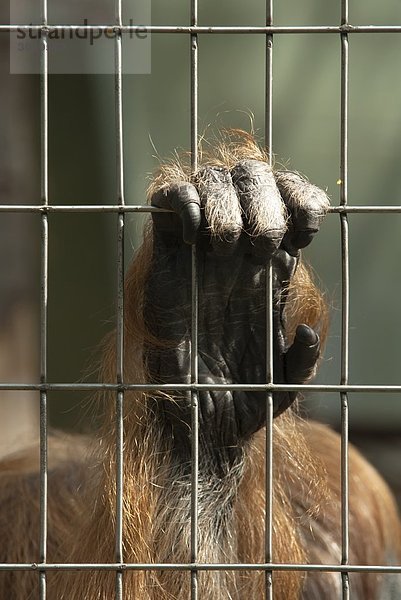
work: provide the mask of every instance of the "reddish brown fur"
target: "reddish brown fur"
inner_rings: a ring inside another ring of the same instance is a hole
[[[340,562],[340,444],[338,436],[320,424],[303,422],[290,410],[274,423],[274,487],[273,560],[280,563],[323,562],[336,563]],[[104,420],[98,441],[52,437],[50,442],[48,562],[114,562],[115,516],[115,394],[104,394]],[[130,391],[125,393],[124,441],[124,562],[189,562],[189,493],[187,483],[171,479],[171,440],[162,439],[158,427],[149,411],[145,394]],[[200,480],[199,555],[199,562],[264,562],[265,476],[265,433],[262,429],[247,445],[242,471],[224,483],[234,500],[223,530],[216,531],[202,495],[216,483],[203,481],[201,464]],[[351,561],[360,564],[385,564],[391,555],[400,556],[400,533],[398,517],[392,496],[379,476],[355,450],[350,451],[350,532]],[[0,500],[1,562],[35,562],[39,561],[38,449],[30,448],[3,461],[0,482]],[[150,339],[145,329],[143,315],[143,292],[152,253],[151,230],[147,229],[144,242],[127,275],[125,289],[125,381],[147,382],[141,354],[144,340],[156,344],[161,341]],[[86,572],[47,573],[49,600],[111,600],[114,596],[115,576],[113,572]],[[125,571],[124,576],[124,599],[160,600],[189,598],[189,572]],[[325,304],[306,268],[301,266],[292,283],[287,311],[289,339],[300,322],[320,328],[321,337],[325,338],[327,319]],[[264,574],[256,572],[210,572],[199,574],[199,597],[208,600],[232,598],[247,600],[264,597]],[[38,574],[29,572],[0,572],[0,600],[22,600],[38,597]],[[295,600],[300,597],[306,575],[296,572],[275,572],[273,579],[275,600]],[[240,144],[221,146],[217,160],[227,165],[241,157],[267,158],[248,136]],[[306,599],[336,597],[337,576],[322,574],[308,577]],[[378,577],[374,575],[352,576],[353,591],[359,599],[377,600]],[[116,382],[115,336],[110,336],[105,345],[102,381]],[[160,186],[183,172],[176,164],[173,169],[163,169],[154,186]]]

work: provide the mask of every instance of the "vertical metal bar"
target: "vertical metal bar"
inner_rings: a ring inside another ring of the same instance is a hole
[[[39,559],[41,564],[45,564],[47,559],[47,473],[48,469],[47,442],[47,392],[43,390],[40,394],[40,557]],[[48,288],[48,222],[47,215],[42,215],[41,256],[41,375],[40,377],[41,383],[45,383],[47,378],[47,310]],[[39,571],[40,583],[40,600],[46,600],[46,571]]]
[[[191,562],[196,563],[198,559],[198,491],[199,469],[199,422],[198,391],[191,391],[191,429],[192,433],[191,442]],[[198,38],[197,34],[191,34],[190,40],[191,46],[191,152],[191,162],[192,172],[195,173],[198,167]],[[191,383],[198,383],[198,289],[196,244],[193,244],[191,249],[192,295],[191,344]],[[198,600],[198,571],[194,568],[191,572],[191,600]],[[191,0],[191,26],[198,26],[198,0]]]
[[[266,34],[266,79],[265,102],[265,143],[271,157],[272,149],[272,134],[273,130],[272,125],[273,88],[272,84],[273,82],[273,34]],[[266,26],[269,27],[273,25],[273,0],[266,0]]]
[[[125,203],[124,194],[124,164],[122,86],[122,34],[121,30],[122,24],[122,0],[115,0],[115,15],[117,28],[115,38],[115,107],[116,141],[117,193],[117,199],[119,206],[123,207]],[[123,426],[124,404],[124,391],[118,390],[116,400],[116,519],[115,558],[117,563],[123,563],[123,465],[124,457],[123,453],[124,437]],[[116,370],[117,374],[117,383],[122,385],[124,377],[124,231],[125,219],[124,212],[120,210],[118,214],[117,231],[117,360]],[[123,600],[123,575],[122,570],[116,570],[115,593],[116,600]]]
[[[348,564],[349,560],[349,457],[348,453],[349,421],[348,393],[341,393],[341,518],[342,540],[342,564]],[[341,354],[341,384],[348,384],[349,376],[349,241],[348,218],[346,213],[340,214],[341,232],[342,262],[342,321]],[[341,167],[341,205],[346,206],[348,201],[348,107],[349,75],[349,60],[348,37],[347,33],[341,33]],[[348,600],[350,596],[350,590],[348,573],[342,573],[342,600]],[[348,0],[341,0],[341,25],[348,24]]]
[[[191,34],[191,152],[192,170],[196,171],[198,164],[198,34]],[[191,0],[191,26],[196,27],[198,24],[198,0]]]
[[[45,564],[47,560],[47,516],[48,500],[47,496],[48,486],[47,476],[48,472],[47,423],[47,392],[43,390],[40,394],[40,548],[40,563]],[[40,78],[41,88],[41,202],[43,206],[48,206],[49,202],[48,191],[48,41],[47,30],[42,30],[41,35],[41,74]],[[48,296],[48,214],[44,212],[41,218],[41,274],[40,327],[40,383],[47,383],[47,362]],[[39,571],[39,594],[40,600],[46,600],[46,571]],[[41,4],[42,24],[46,28],[48,20],[47,0],[42,0]]]
[[[273,503],[273,395],[270,391],[266,397],[266,459],[265,504],[266,515],[265,528],[265,559],[266,563],[272,563],[272,557]],[[266,268],[266,304],[267,308],[266,321],[266,379],[267,383],[273,383],[273,309],[272,270],[272,262],[270,261]],[[272,571],[265,571],[265,595],[267,599],[273,600],[273,590]]]
[[[266,515],[265,528],[265,563],[272,563],[273,497],[273,395],[270,391],[266,398],[266,459],[265,504]],[[270,155],[270,162],[272,163],[273,82],[273,36],[269,33],[266,37],[266,82],[265,105],[265,143]],[[272,263],[270,260],[266,268],[266,377],[266,383],[273,383],[273,314]],[[272,571],[265,571],[265,597],[269,600],[273,600],[273,582]],[[273,23],[273,0],[266,0],[266,25],[270,27]]]

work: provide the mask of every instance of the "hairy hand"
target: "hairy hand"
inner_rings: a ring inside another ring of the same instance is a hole
[[[273,172],[266,162],[250,159],[241,161],[231,170],[220,167],[205,167],[198,172],[193,183],[181,182],[159,189],[151,198],[152,205],[172,212],[152,213],[154,245],[152,264],[145,291],[145,316],[148,329],[161,343],[147,347],[147,365],[153,382],[166,383],[190,383],[191,300],[191,244],[197,244],[199,299],[199,323],[198,346],[200,383],[266,383],[266,266],[271,258],[273,269],[273,309],[274,382],[299,384],[307,381],[313,373],[319,354],[319,336],[304,323],[298,326],[293,344],[287,349],[283,313],[288,285],[297,267],[300,249],[308,245],[317,231],[328,206],[327,195],[294,172]],[[200,431],[202,440],[216,449],[235,447],[265,424],[265,393],[240,391],[200,391],[199,396]],[[190,394],[175,392],[172,399],[158,399],[157,405],[178,444],[186,444],[190,436]],[[297,393],[281,392],[274,394],[274,416],[281,414],[295,399]]]

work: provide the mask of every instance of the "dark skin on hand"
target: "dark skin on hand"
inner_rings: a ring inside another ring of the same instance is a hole
[[[151,272],[145,292],[145,316],[149,330],[158,339],[166,342],[162,346],[149,348],[146,361],[153,382],[190,383],[191,297],[191,245],[196,243],[199,293],[199,330],[198,334],[199,382],[206,384],[226,383],[261,384],[266,383],[266,266],[271,260],[273,276],[273,367],[275,383],[302,384],[312,376],[320,351],[319,335],[305,323],[298,326],[293,343],[287,348],[284,311],[288,286],[297,266],[300,250],[311,242],[327,209],[327,196],[297,174],[286,172],[273,173],[267,163],[253,159],[239,162],[230,170],[220,167],[205,167],[194,177],[194,183],[180,182],[156,191],[151,198],[152,205],[172,212],[152,213],[154,245]],[[225,449],[234,460],[238,446],[264,425],[266,420],[266,393],[236,390],[203,391],[199,393],[199,413],[201,438],[206,448]],[[156,405],[181,450],[190,450],[190,393],[175,392],[173,402],[157,401]],[[274,392],[274,418],[287,409],[296,400],[297,392]],[[208,220],[213,208],[219,211],[219,232]]]

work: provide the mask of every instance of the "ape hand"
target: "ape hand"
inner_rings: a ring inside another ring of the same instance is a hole
[[[327,195],[295,173],[279,172],[274,174],[266,162],[251,159],[241,161],[230,170],[220,167],[205,167],[198,172],[193,183],[179,182],[160,189],[151,197],[151,205],[171,211],[152,213],[154,242],[152,263],[145,291],[145,317],[148,330],[161,344],[149,344],[146,350],[147,365],[152,381],[163,383],[190,383],[191,303],[191,244],[197,244],[199,303],[198,358],[200,383],[266,383],[266,265],[272,259],[273,273],[273,309],[274,383],[303,383],[312,376],[319,354],[319,337],[310,327],[302,324],[298,326],[293,344],[287,349],[285,333],[284,309],[288,286],[297,266],[300,250],[311,242],[328,208]],[[217,449],[235,447],[265,424],[265,392],[228,391],[200,391],[199,396],[200,432],[203,441]],[[157,403],[178,444],[190,443],[190,394],[176,392],[171,400],[159,399]],[[274,416],[281,414],[296,398],[296,392],[274,393]]]

